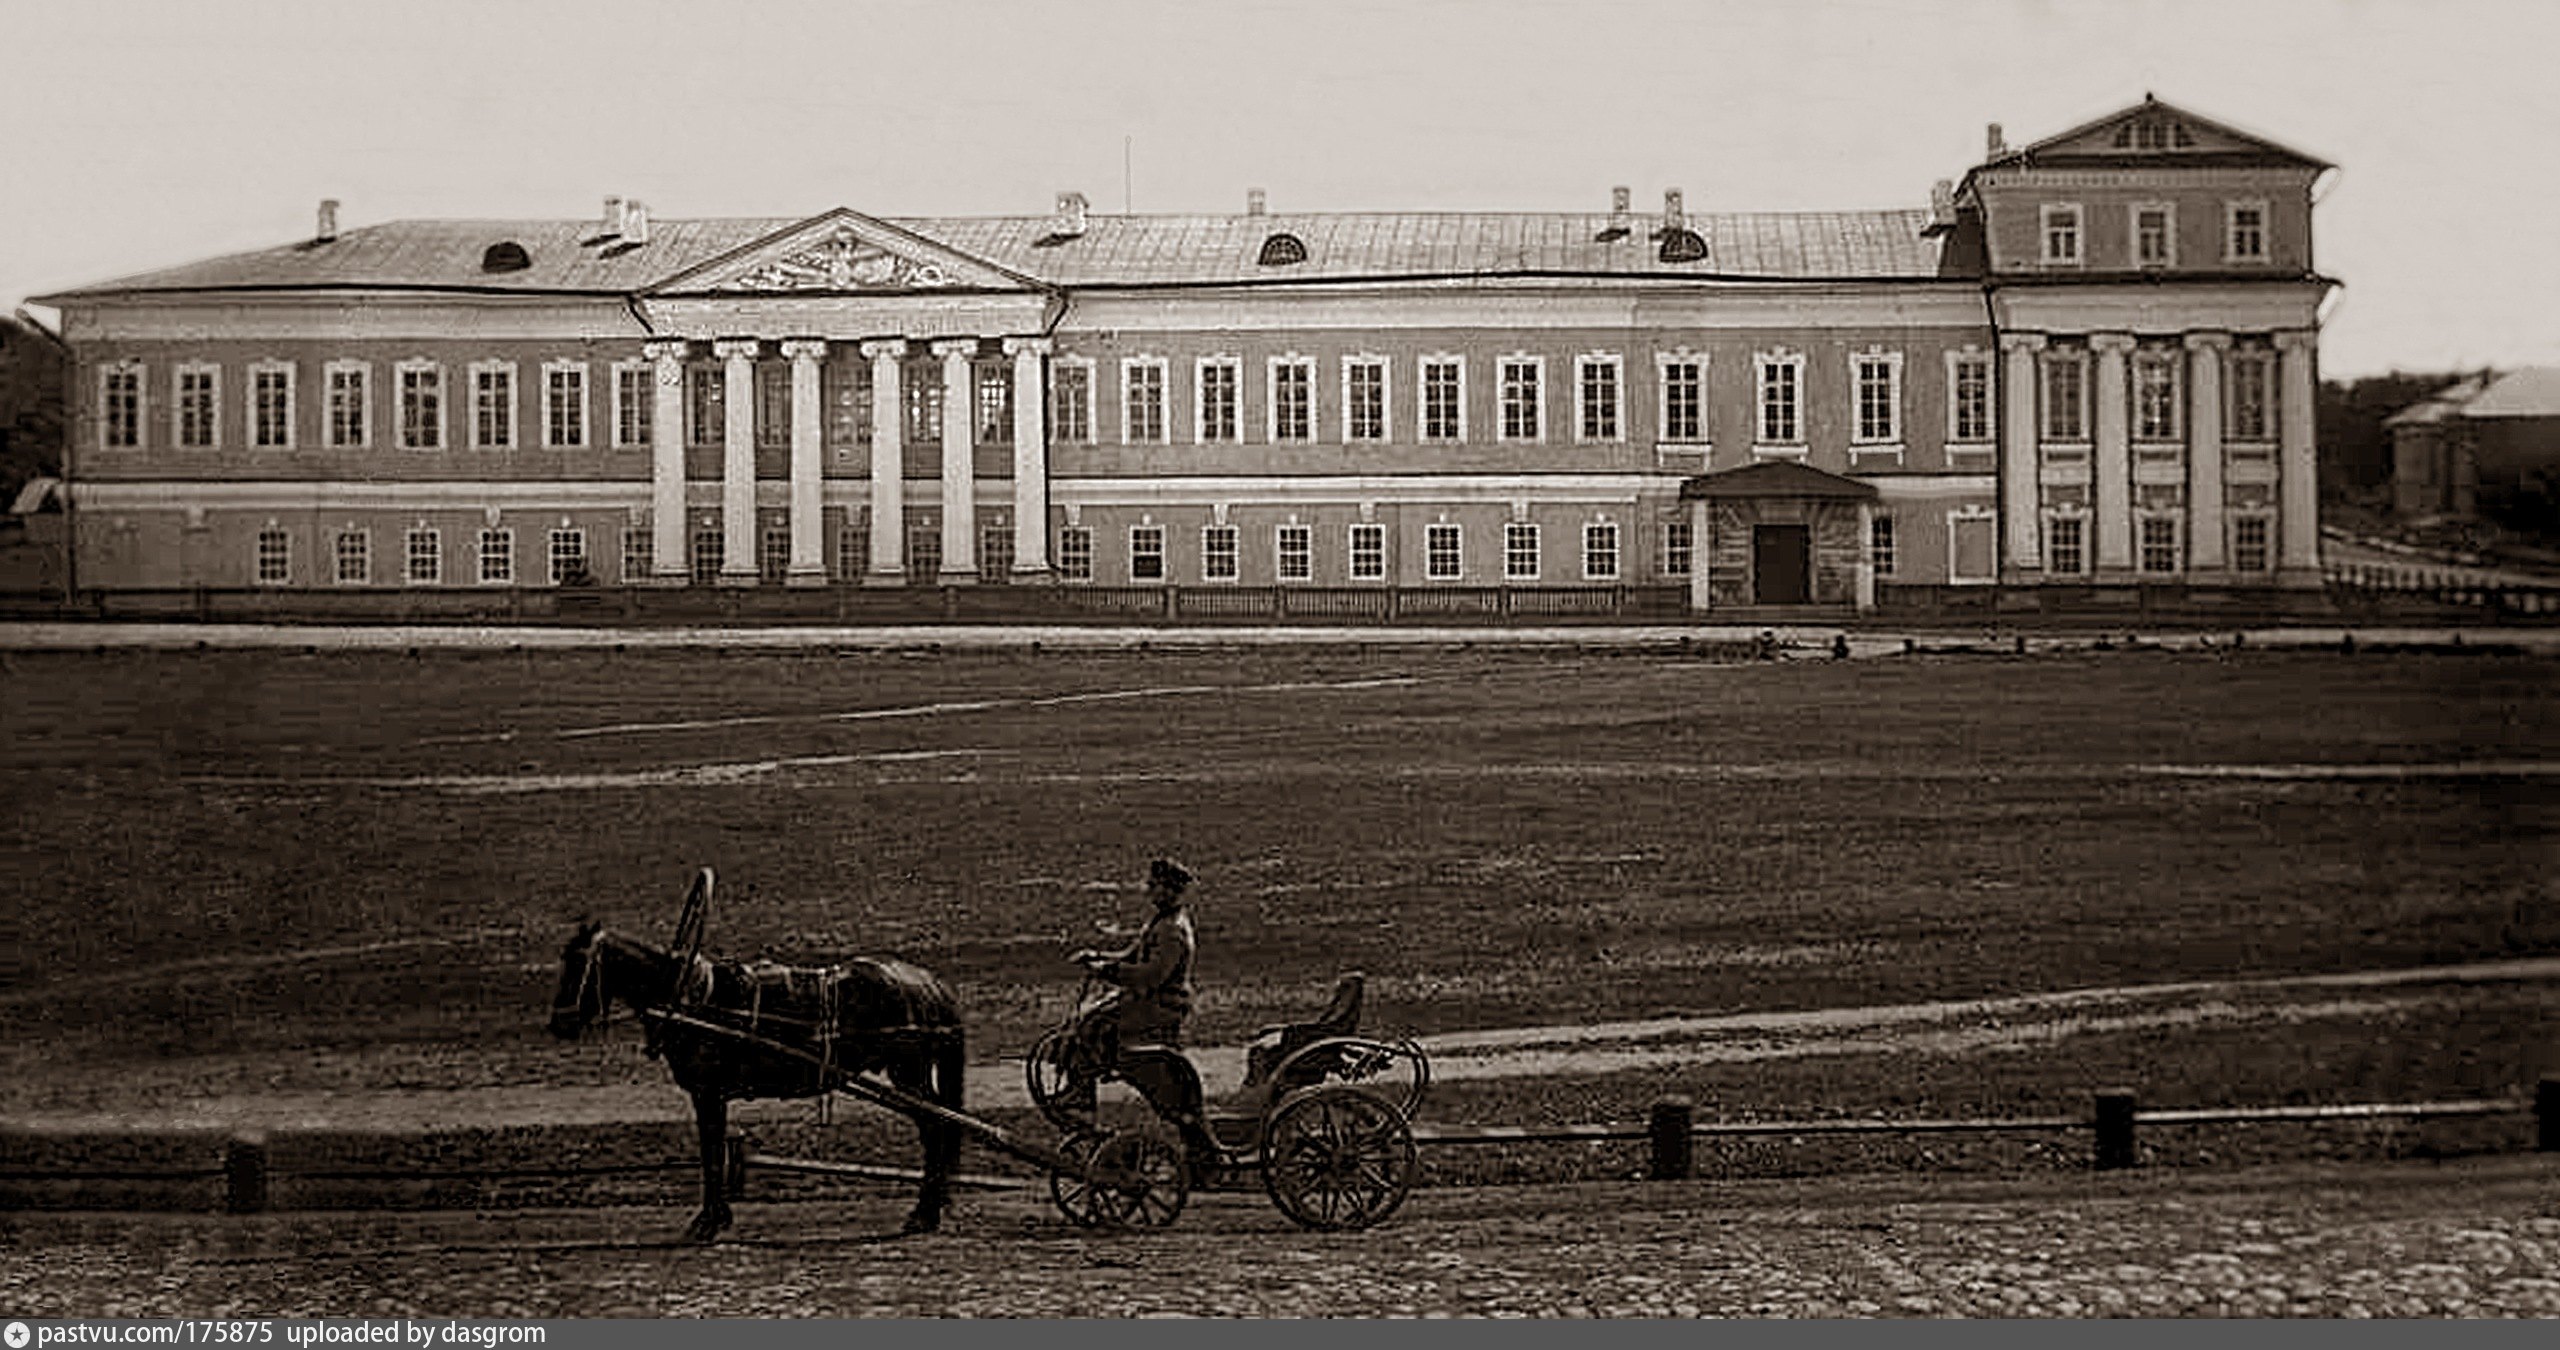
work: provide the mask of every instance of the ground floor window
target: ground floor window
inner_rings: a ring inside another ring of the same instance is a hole
[[[1662,533],[1662,571],[1667,576],[1688,576],[1692,574],[1694,563],[1694,539],[1692,523],[1686,520],[1665,521]]]
[[[1587,523],[1584,529],[1584,577],[1589,580],[1613,581],[1618,579],[1620,567],[1619,527],[1615,522]]]
[[[870,563],[869,535],[866,521],[854,514],[848,514],[838,529],[836,556],[836,573],[839,581],[858,581],[867,573]]]
[[[407,532],[404,543],[406,580],[413,585],[438,585],[441,580],[441,554],[440,531],[432,528],[416,528]]]
[[[648,526],[627,526],[621,534],[622,579],[625,585],[636,584],[648,578],[654,571],[655,542],[653,529]]]
[[[370,535],[360,530],[340,531],[335,540],[335,580],[342,585],[367,585],[370,580]]]
[[[1061,529],[1058,536],[1058,570],[1063,580],[1088,581],[1093,578],[1093,532],[1089,527],[1068,526]]]
[[[1460,526],[1450,523],[1437,523],[1426,527],[1426,577],[1432,580],[1458,580],[1462,575],[1462,535]]]
[[[1001,583],[1010,579],[1015,558],[1014,537],[1010,524],[997,523],[981,527],[978,543],[978,560],[980,580],[986,583]]]
[[[2085,517],[2075,516],[2052,516],[2046,521],[2047,571],[2055,575],[2076,576],[2086,573],[2085,530]]]
[[[1870,525],[1870,546],[1871,564],[1875,575],[1881,578],[1895,576],[1897,564],[1897,545],[1894,517],[1879,515],[1872,518]]]
[[[911,584],[928,584],[938,582],[942,566],[942,539],[938,520],[925,520],[910,523],[907,543],[906,574]]]
[[[493,528],[480,531],[478,544],[479,580],[485,584],[506,584],[514,581],[513,553],[514,531],[501,528]]]
[[[716,585],[725,560],[725,534],[717,523],[706,523],[696,527],[690,539],[690,571],[692,583],[699,586]]]
[[[2139,565],[2142,572],[2148,574],[2174,574],[2180,569],[2178,520],[2170,516],[2150,515],[2140,519]]]
[[[1130,574],[1132,582],[1162,582],[1165,578],[1164,528],[1160,526],[1144,525],[1132,528],[1130,536]]]
[[[787,526],[767,526],[760,532],[758,560],[760,581],[768,585],[779,585],[787,582],[791,547],[791,536]]]
[[[1275,541],[1275,574],[1279,581],[1306,581],[1312,577],[1312,534],[1310,526],[1289,523],[1278,528]]]
[[[2235,570],[2246,572],[2262,572],[2270,569],[2272,562],[2271,537],[2271,521],[2262,514],[2234,517],[2232,524],[2232,564]]]
[[[1360,524],[1351,526],[1349,536],[1349,576],[1355,580],[1380,580],[1386,575],[1384,526],[1375,524]]]
[[[283,530],[270,528],[261,530],[256,538],[255,567],[254,577],[259,585],[283,585],[290,581],[290,538]]]
[[[1235,581],[1239,575],[1238,527],[1228,525],[1213,525],[1204,528],[1202,536],[1202,576],[1206,581]]]
[[[1536,523],[1515,521],[1506,524],[1504,536],[1504,575],[1507,580],[1536,580],[1540,574],[1541,554],[1540,528]]]
[[[550,531],[547,550],[548,574],[551,585],[586,584],[592,581],[587,564],[585,534],[582,529],[564,528]]]

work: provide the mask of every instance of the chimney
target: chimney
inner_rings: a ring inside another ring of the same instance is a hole
[[[635,245],[644,244],[649,241],[649,218],[647,204],[637,199],[626,199],[623,204],[620,234],[626,243]]]
[[[1663,227],[1666,231],[1685,228],[1685,213],[1683,191],[1677,187],[1665,190],[1664,199]]]
[[[1256,187],[1248,189],[1246,215],[1257,217],[1266,215],[1266,195],[1264,189]]]
[[[1074,191],[1061,191],[1057,196],[1051,234],[1061,237],[1078,237],[1086,233],[1088,226],[1088,201],[1084,194]]]
[[[1624,186],[1616,186],[1611,189],[1611,214],[1610,229],[1624,233],[1629,228],[1631,209],[1631,188]]]
[[[1955,218],[1953,180],[1941,179],[1932,184],[1930,217],[1932,225],[1952,225]]]
[[[618,196],[608,196],[603,199],[602,223],[599,232],[601,236],[610,238],[621,234],[624,226],[624,200]]]
[[[318,207],[314,242],[323,243],[334,241],[339,235],[338,214],[340,203],[338,199],[322,199]]]
[[[1989,123],[1987,129],[1987,157],[1995,159],[2005,154],[2007,150],[2001,124],[1997,123]]]

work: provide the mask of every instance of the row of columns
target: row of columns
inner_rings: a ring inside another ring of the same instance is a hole
[[[2300,582],[2318,577],[2315,333],[2290,329],[2274,335],[2278,358],[2278,564],[2280,580]],[[2092,355],[2092,502],[2094,560],[2098,574],[2130,574],[2136,565],[2132,504],[2133,483],[2127,362],[2137,340],[2126,333],[2097,333],[2087,339]],[[2188,570],[2217,570],[2228,565],[2223,526],[2228,498],[2224,457],[2223,368],[2233,337],[2224,331],[2185,334],[2188,363],[2187,470]],[[2012,333],[2001,336],[2005,364],[2001,484],[2007,524],[2006,555],[2012,572],[2042,571],[2040,357],[2049,340],[2044,334]]]
[[[791,362],[787,580],[792,585],[825,585],[823,513],[823,364],[830,344],[820,338],[780,340],[775,350]],[[905,584],[903,362],[912,347],[906,338],[863,341],[857,350],[871,365],[872,413],[868,484],[871,512],[868,584]],[[744,338],[714,340],[710,351],[723,365],[725,416],[722,431],[722,585],[752,586],[758,581],[754,366],[764,342]],[[931,342],[929,350],[945,364],[939,490],[942,521],[941,580],[948,583],[977,580],[973,366],[981,339],[961,338]],[[1039,580],[1049,574],[1047,468],[1042,370],[1049,339],[1012,336],[1001,343],[1012,363],[1014,580]],[[652,515],[656,581],[681,585],[690,577],[685,452],[685,372],[690,343],[672,340],[645,344],[644,353],[654,364]]]

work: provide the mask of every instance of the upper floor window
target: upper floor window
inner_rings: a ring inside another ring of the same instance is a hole
[[[1384,358],[1369,356],[1345,357],[1343,379],[1344,411],[1344,438],[1347,443],[1385,441],[1389,422],[1388,391],[1388,364]]]
[[[1465,436],[1463,358],[1455,356],[1424,357],[1420,364],[1420,437],[1427,442],[1447,443],[1464,441]]]
[[[359,362],[334,361],[325,366],[327,442],[331,448],[361,448],[369,443],[370,411],[370,366]]]
[[[2228,395],[2229,399],[2228,439],[2235,442],[2269,442],[2275,439],[2276,427],[2274,392],[2275,352],[2263,347],[2237,346],[2229,355]]]
[[[1013,444],[1014,416],[1012,371],[1003,361],[985,361],[974,366],[975,388],[976,445],[1007,446]]]
[[[945,398],[942,360],[921,358],[907,361],[902,367],[900,381],[903,403],[903,436],[905,445],[939,445],[942,438]]]
[[[2047,204],[2040,209],[2041,245],[2040,260],[2047,265],[2078,265],[2082,260],[2082,213],[2079,204]]]
[[[2143,203],[2131,207],[2131,231],[2134,247],[2134,261],[2141,267],[2163,267],[2175,264],[2175,230],[2174,207],[2163,203]]]
[[[1765,445],[1801,445],[1804,439],[1801,412],[1801,392],[1804,357],[1800,354],[1763,354],[1757,357],[1758,409],[1758,443]]]
[[[400,444],[405,449],[440,449],[443,443],[442,371],[440,366],[424,362],[408,362],[398,367]]]
[[[708,446],[720,444],[725,434],[726,380],[721,366],[707,364],[694,364],[686,367],[686,436],[688,446]]]
[[[648,363],[626,362],[614,366],[614,444],[618,447],[641,447],[651,444],[654,433],[654,371]]]
[[[2041,364],[2043,380],[2043,440],[2075,442],[2088,440],[2087,404],[2087,368],[2085,352],[2075,349],[2052,349],[2044,354]]]
[[[260,448],[291,448],[295,442],[294,365],[284,362],[261,362],[251,367],[250,410],[251,445]]]
[[[1513,356],[1502,358],[1498,368],[1501,420],[1499,426],[1501,439],[1507,441],[1535,441],[1543,439],[1542,373],[1543,359],[1535,357]]]
[[[1901,431],[1899,419],[1901,359],[1898,353],[1865,353],[1852,358],[1854,411],[1853,441],[1862,444],[1891,444],[1900,442]]]
[[[1704,390],[1705,358],[1686,354],[1661,356],[1658,367],[1660,375],[1660,440],[1674,443],[1702,443],[1707,440],[1704,413]]]
[[[2133,437],[2139,441],[2174,441],[2180,437],[2180,354],[2173,350],[2145,349],[2137,352],[2132,363],[2133,385]]]
[[[1062,444],[1084,444],[1093,441],[1093,364],[1086,360],[1061,359],[1054,362],[1050,371],[1049,431],[1052,441]]]
[[[1950,419],[1949,440],[1962,443],[1986,442],[1992,438],[1992,364],[1990,355],[1976,350],[1949,354]]]
[[[2262,262],[2268,258],[2268,210],[2265,202],[2232,202],[2226,206],[2226,262]]]
[[[544,366],[544,444],[553,447],[583,447],[587,439],[586,367],[583,363],[561,362]]]
[[[759,447],[776,449],[787,448],[791,440],[792,429],[791,366],[788,361],[757,361],[753,367],[753,386],[755,394],[754,442]]]
[[[134,448],[139,446],[142,409],[143,368],[137,363],[126,362],[101,369],[99,414],[101,443],[106,448]]]
[[[175,373],[174,440],[179,446],[189,448],[211,448],[217,444],[219,367],[200,363],[180,366]]]
[[[1285,356],[1272,359],[1270,366],[1270,439],[1274,442],[1304,442],[1312,439],[1314,422],[1313,401],[1314,363],[1305,357]]]
[[[471,368],[473,445],[477,448],[508,448],[514,444],[515,398],[514,367],[510,362],[475,363]]]
[[[1615,581],[1620,575],[1620,549],[1619,526],[1610,520],[1586,523],[1583,532],[1583,573],[1586,580]]]
[[[1577,358],[1578,412],[1577,439],[1588,442],[1621,440],[1622,360],[1615,354],[1591,354]]]
[[[1127,444],[1165,443],[1168,439],[1167,420],[1165,416],[1166,364],[1162,358],[1130,357],[1122,362],[1123,442]]]
[[[873,436],[874,394],[872,362],[857,355],[828,361],[821,370],[821,396],[826,408],[824,440],[844,456],[869,447]]]

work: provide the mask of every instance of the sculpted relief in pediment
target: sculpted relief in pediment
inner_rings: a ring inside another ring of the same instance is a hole
[[[839,227],[822,239],[787,256],[762,263],[728,283],[724,289],[753,291],[848,290],[906,291],[943,288],[957,284],[959,279],[937,264],[904,257],[865,240],[850,227]]]

